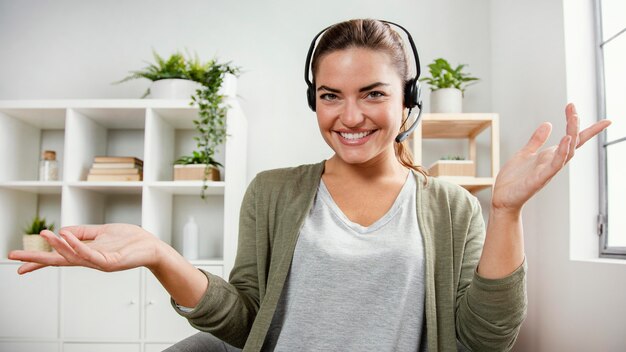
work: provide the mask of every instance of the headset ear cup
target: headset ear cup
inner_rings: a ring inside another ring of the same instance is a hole
[[[405,90],[404,103],[406,108],[412,108],[416,106],[421,106],[421,85],[418,79],[410,79],[405,86]]]
[[[417,105],[416,104],[415,93],[416,95],[415,85],[415,81],[414,79],[410,79],[406,82],[404,92],[404,102],[405,108],[409,108],[408,109],[412,108]]]
[[[307,100],[308,104],[312,111],[316,112],[316,98],[314,90],[312,86],[313,85],[308,85],[307,90]]]

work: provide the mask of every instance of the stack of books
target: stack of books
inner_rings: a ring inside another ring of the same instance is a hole
[[[143,160],[133,157],[100,156],[96,156],[87,177],[87,181],[141,181],[143,174],[142,170],[143,166]]]

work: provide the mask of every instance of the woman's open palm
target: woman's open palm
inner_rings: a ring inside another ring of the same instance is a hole
[[[143,266],[149,266],[156,263],[156,246],[159,240],[154,236],[136,225],[124,224],[107,224],[103,225],[91,225],[63,227],[59,231],[60,237],[45,229],[41,234],[56,251],[50,252],[36,252],[17,250],[10,253],[8,258],[26,262],[17,271],[22,274],[48,266],[84,266],[108,272],[128,269]]]
[[[567,122],[566,135],[561,139],[559,144],[540,150],[550,135],[552,127],[550,123],[544,123],[537,128],[527,144],[512,157],[501,169],[496,179],[492,200],[492,207],[503,210],[520,211],[522,207],[531,197],[545,186],[563,167],[574,155],[576,149],[610,125],[610,120],[602,120],[579,132],[579,119],[573,104],[568,104],[565,109]]]

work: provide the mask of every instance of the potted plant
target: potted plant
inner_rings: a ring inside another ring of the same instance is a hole
[[[200,86],[187,96],[191,98],[191,105],[197,105],[199,109],[199,117],[193,121],[196,130],[198,135],[194,138],[197,142],[197,150],[190,156],[184,156],[175,161],[174,180],[181,180],[198,179],[203,181],[201,196],[204,200],[204,194],[207,187],[206,180],[220,180],[218,166],[222,166],[213,159],[217,149],[226,140],[226,114],[229,107],[224,102],[224,96],[233,95],[236,88],[236,77],[241,70],[229,63],[220,63],[215,59],[202,63],[197,56],[187,59],[181,53],[175,53],[166,60],[154,53],[156,64],[151,64],[142,71],[134,71],[127,77],[120,82],[138,78],[145,78],[153,80],[153,84],[161,80],[173,78],[188,80],[194,82]],[[154,95],[154,85],[149,90],[151,96]]]
[[[24,233],[22,237],[23,241],[23,249],[29,251],[50,251],[51,247],[45,239],[39,235],[42,230],[47,229],[53,232],[54,228],[54,223],[48,225],[45,218],[40,218],[37,214],[29,225],[23,229]]]
[[[429,168],[428,173],[432,176],[466,176],[475,177],[475,165],[473,160],[466,160],[462,156],[454,155],[445,156],[431,165]]]
[[[420,79],[420,81],[425,81],[431,86],[431,102],[430,111],[433,113],[462,113],[462,100],[464,93],[466,87],[476,82],[478,78],[472,77],[467,73],[462,72],[466,65],[462,64],[453,69],[451,65],[444,58],[438,58],[432,63],[428,65],[431,76]]]
[[[220,170],[217,168],[223,166],[203,151],[193,151],[193,156],[183,156],[175,161],[174,170],[174,180],[195,180],[220,181]]]
[[[154,63],[149,63],[144,69],[130,72],[131,74],[123,79],[114,83],[122,83],[130,80],[144,78],[153,82],[141,98],[149,97],[155,99],[188,99],[197,94],[197,91],[203,87],[207,80],[207,74],[214,65],[223,66],[227,66],[220,93],[226,95],[233,95],[236,90],[236,77],[239,68],[231,67],[227,64],[218,64],[214,59],[203,64],[197,55],[185,57],[182,53],[176,52],[166,59],[162,58],[159,54],[153,51]]]

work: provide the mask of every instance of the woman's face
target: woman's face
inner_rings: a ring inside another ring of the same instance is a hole
[[[351,48],[332,52],[322,57],[315,76],[316,88],[316,110],[320,131],[327,144],[335,151],[337,157],[348,164],[365,164],[392,157],[395,161],[394,140],[399,131],[403,114],[403,81],[392,65],[391,59],[387,53],[361,48]]]

